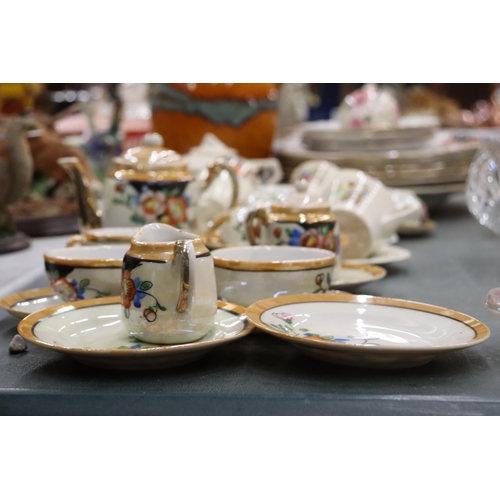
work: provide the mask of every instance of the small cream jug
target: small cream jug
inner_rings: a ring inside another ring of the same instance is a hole
[[[213,258],[198,236],[184,232],[166,224],[152,223],[142,227],[132,239],[130,248],[124,256],[122,268],[122,283],[121,287],[122,317],[126,330],[141,341],[159,344],[178,344],[196,341],[205,335],[214,325],[217,308],[217,294]]]

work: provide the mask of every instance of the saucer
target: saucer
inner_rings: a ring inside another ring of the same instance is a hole
[[[247,321],[243,307],[219,301],[214,328],[198,341],[185,344],[162,345],[140,342],[129,334],[123,327],[120,297],[108,297],[98,299],[82,300],[52,307],[30,315],[22,320],[18,326],[18,331],[24,339],[39,346],[68,354],[81,363],[94,367],[121,370],[140,370],[166,368],[189,363],[200,358],[213,348],[239,339],[251,332],[253,328]]]
[[[334,295],[292,295],[262,300],[247,308],[247,317],[252,324],[270,334],[292,343],[304,353],[314,358],[345,365],[374,368],[402,368],[418,366],[427,363],[437,355],[474,346],[486,340],[490,333],[488,327],[476,319],[462,313],[432,305],[404,300],[369,296],[338,293]]]
[[[384,245],[375,251],[370,257],[357,259],[345,259],[343,262],[347,264],[374,264],[383,265],[406,260],[411,257],[411,252],[404,248],[394,245]]]
[[[336,278],[331,280],[330,289],[349,289],[364,284],[384,278],[388,272],[384,268],[376,265],[343,263],[342,266],[339,270]]]
[[[46,308],[67,303],[61,298],[50,288],[41,288],[39,289],[33,289],[9,295],[0,300],[0,306],[2,307],[13,316],[19,318],[23,318],[32,313],[40,311]]]
[[[436,221],[430,219],[417,223],[406,223],[399,226],[397,230],[397,233],[402,236],[418,236],[427,234],[433,230],[436,226]]]

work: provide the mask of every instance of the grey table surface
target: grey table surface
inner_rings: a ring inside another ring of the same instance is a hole
[[[8,353],[8,345],[16,331],[17,319],[4,315],[0,322],[0,415],[500,415],[500,318],[493,317],[482,307],[487,291],[500,285],[500,239],[472,218],[460,195],[451,198],[432,216],[438,223],[431,235],[401,239],[399,244],[413,252],[409,260],[388,266],[388,275],[382,280],[361,286],[354,292],[424,302],[450,308],[470,315],[485,323],[491,329],[491,337],[485,342],[472,348],[441,355],[424,366],[402,370],[372,370],[335,365],[305,357],[290,344],[265,334],[252,334],[236,342],[215,349],[202,359],[184,366],[162,370],[135,372],[102,370],[82,365],[66,355],[30,344],[26,352],[14,355]]]

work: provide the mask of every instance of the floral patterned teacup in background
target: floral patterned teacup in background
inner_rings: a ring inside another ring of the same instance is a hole
[[[339,223],[343,234],[347,240],[347,244],[343,246],[343,258],[352,259],[368,257],[375,251],[390,240],[396,233],[398,227],[407,220],[413,217],[415,212],[419,208],[412,205],[402,207],[397,205],[392,196],[391,190],[384,185],[381,181],[357,169],[342,168],[331,182],[328,200],[332,211]]]
[[[268,208],[258,208],[249,212],[246,221],[246,232],[248,240],[251,245],[277,245],[298,246],[330,250],[336,254],[336,270],[341,266],[341,249],[339,225],[328,204],[319,199],[311,198],[307,195],[298,194],[286,197],[282,203],[273,204]]]
[[[213,259],[209,251],[204,245],[200,237],[161,223],[153,223],[143,226],[131,241],[131,245],[123,259],[121,287],[122,311],[123,322],[126,330],[141,341],[159,344],[176,344],[192,342],[202,338],[214,325],[217,308],[217,294]]]
[[[48,251],[44,255],[45,271],[51,287],[57,295],[67,302],[78,300],[120,295],[120,283],[121,269],[123,257],[129,246],[125,244],[80,246],[62,248]]]

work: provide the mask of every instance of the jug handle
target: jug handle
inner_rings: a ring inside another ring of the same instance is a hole
[[[266,210],[263,208],[259,208],[249,212],[247,216],[246,223],[245,228],[246,226],[246,232],[248,240],[251,245],[258,245],[255,238],[253,229],[254,229],[253,223],[255,219],[259,219],[260,223],[267,226],[269,224]]]
[[[194,291],[194,261],[195,257],[194,252],[194,248],[192,242],[188,240],[179,240],[175,242],[174,253],[174,266],[180,259],[180,292],[176,308],[177,313],[186,313],[191,307]]]
[[[223,170],[227,171],[230,177],[232,184],[232,198],[231,203],[229,208],[232,208],[238,205],[237,204],[239,195],[239,188],[237,176],[234,168],[229,165],[224,158],[219,158],[214,161],[208,166],[208,175],[203,186],[203,190],[204,192]]]

